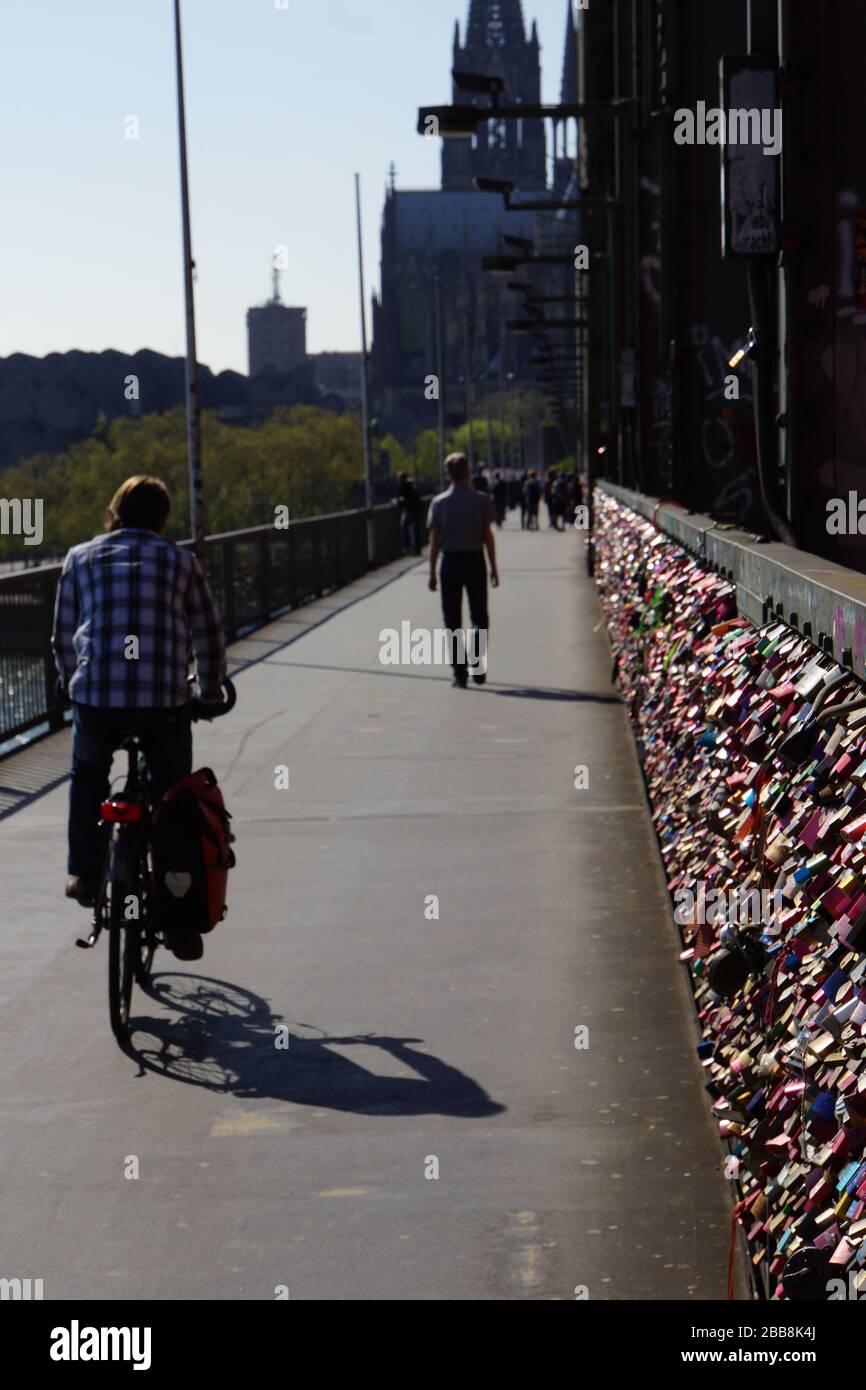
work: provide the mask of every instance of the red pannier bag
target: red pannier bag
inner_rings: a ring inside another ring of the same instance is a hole
[[[156,926],[163,931],[207,933],[226,915],[227,871],[236,863],[231,844],[234,838],[229,826],[230,816],[225,807],[222,794],[212,769],[204,768],[181,779],[164,796],[154,812],[151,830],[154,866],[154,917]]]

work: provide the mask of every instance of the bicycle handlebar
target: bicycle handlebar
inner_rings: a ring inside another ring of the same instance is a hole
[[[193,722],[204,721],[209,722],[226,715],[233,709],[236,703],[237,695],[234,683],[226,676],[221,686],[223,698],[218,704],[209,704],[201,702],[198,698],[192,700],[190,706],[190,715]]]
[[[232,681],[227,676],[223,681],[221,689],[223,697],[220,702],[213,704],[205,704],[195,697],[190,703],[190,713],[193,723],[203,719],[208,722],[226,715],[234,708],[237,698],[237,692]],[[72,704],[66,686],[59,674],[54,685],[58,700],[62,707],[67,708]],[[195,676],[188,676],[188,682],[191,686],[194,682]]]

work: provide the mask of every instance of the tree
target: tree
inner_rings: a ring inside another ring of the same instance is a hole
[[[202,440],[207,528],[210,533],[273,523],[275,506],[288,505],[292,517],[312,516],[348,508],[354,488],[363,475],[360,416],[348,413],[339,415],[312,405],[277,409],[264,424],[250,429],[222,423],[214,410],[202,413]],[[190,535],[185,413],[179,408],[165,413],[117,419],[59,455],[38,455],[2,473],[2,491],[5,498],[42,498],[44,535],[40,554],[53,557],[99,532],[104,525],[107,503],[119,484],[136,473],[160,476],[171,490],[173,504],[167,533],[176,540]],[[34,558],[35,547],[24,547],[21,536],[0,536],[0,558]]]

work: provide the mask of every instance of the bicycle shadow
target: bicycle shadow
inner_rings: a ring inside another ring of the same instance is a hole
[[[243,1098],[268,1099],[370,1115],[407,1115],[438,1114],[471,1118],[488,1117],[505,1111],[473,1079],[438,1058],[409,1046],[423,1040],[370,1034],[345,1037],[315,1036],[320,1030],[303,1022],[284,1023],[263,998],[242,987],[208,977],[167,972],[154,975],[142,993],[178,1016],[137,1016],[130,1019],[131,1037],[124,1051],[141,1066],[140,1076],[149,1071],[189,1084]],[[377,1047],[415,1074],[409,1077],[379,1076],[333,1049],[337,1046]]]

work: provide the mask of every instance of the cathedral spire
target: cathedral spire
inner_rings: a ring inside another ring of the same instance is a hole
[[[471,0],[466,32],[466,47],[502,48],[526,44],[526,37],[521,0]]]
[[[454,49],[453,70],[495,76],[502,79],[509,104],[539,104],[541,99],[540,53],[535,25],[528,39],[521,0],[471,0],[463,33],[464,44]],[[442,142],[442,188],[447,189],[472,189],[476,177],[507,179],[529,192],[547,187],[545,126],[542,120],[498,121],[491,118],[483,123],[473,143],[453,140]],[[463,100],[455,85],[453,100],[458,104]]]

